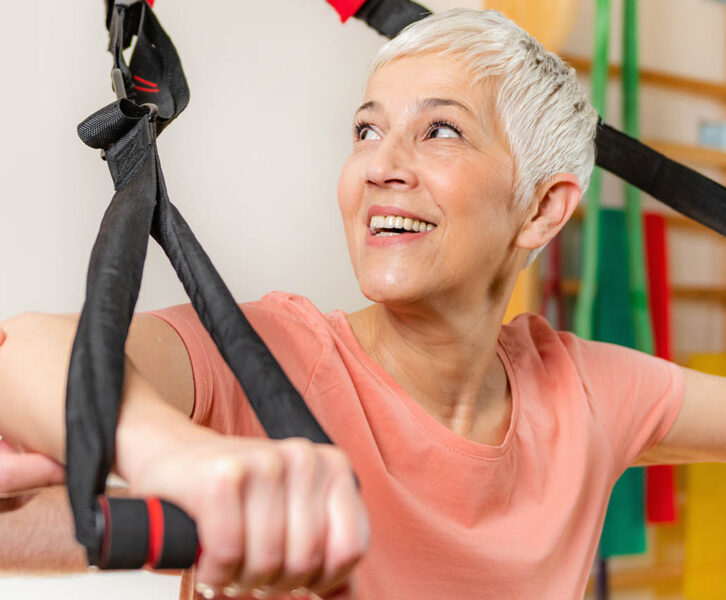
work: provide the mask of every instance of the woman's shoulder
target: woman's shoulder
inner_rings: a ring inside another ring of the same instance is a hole
[[[325,316],[315,305],[311,300],[304,296],[284,291],[271,291],[258,300],[240,304],[240,307],[248,318],[254,314],[265,315],[284,319],[312,328],[316,328],[326,322]]]
[[[309,299],[295,294],[273,291],[254,301],[240,303],[239,307],[254,330],[263,341],[297,389],[305,390],[318,362],[328,346],[329,333],[325,331],[325,317]],[[176,331],[185,346],[190,360],[195,382],[195,407],[193,415],[196,422],[210,424],[220,431],[233,432],[247,431],[250,423],[240,425],[238,416],[239,390],[234,376],[217,349],[215,344],[190,303],[188,303],[146,313],[162,319]]]
[[[314,362],[322,353],[331,335],[329,322],[311,300],[296,294],[273,290],[257,300],[239,303],[239,307],[249,323],[281,364],[290,363],[300,366],[307,366],[310,361]],[[148,313],[160,318],[173,327],[182,339],[193,361],[219,363],[220,359],[213,341],[200,320],[193,306],[188,303],[157,310]]]
[[[517,345],[521,351],[527,348],[538,353],[552,350],[553,345],[560,348],[570,354],[601,352],[611,350],[618,351],[618,349],[628,350],[619,346],[603,342],[586,340],[576,335],[571,331],[555,329],[543,315],[532,313],[521,313],[515,317],[508,323],[502,325],[500,332],[500,340],[511,345]]]
[[[587,378],[595,370],[599,370],[615,361],[627,360],[632,350],[607,343],[586,340],[569,331],[555,329],[546,318],[538,314],[530,313],[521,313],[500,328],[499,342],[513,362],[521,366],[526,366],[529,373],[533,373],[532,367],[539,366],[541,373],[556,377],[563,375],[565,371],[580,378]]]
[[[544,317],[538,314],[529,313],[521,313],[500,328],[499,339],[500,344],[518,352],[539,353],[543,350],[549,348],[552,344],[561,345],[568,332],[556,331]]]
[[[237,305],[256,330],[258,325],[262,325],[271,320],[292,331],[308,329],[312,330],[317,328],[326,321],[325,315],[306,297],[292,293],[280,291],[273,291],[266,294],[257,300],[242,302]],[[198,329],[203,327],[192,304],[186,303],[147,312],[170,322],[178,322]]]
[[[541,364],[542,372],[559,377],[569,370],[589,391],[600,390],[611,392],[620,385],[626,386],[631,384],[633,379],[641,377],[646,373],[672,376],[677,367],[672,363],[631,348],[607,342],[583,339],[572,332],[556,330],[543,316],[531,313],[522,313],[500,329],[499,342],[516,363]]]

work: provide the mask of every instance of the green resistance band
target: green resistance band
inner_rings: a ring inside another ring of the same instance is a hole
[[[583,252],[580,290],[576,302],[574,316],[574,333],[584,339],[593,339],[593,329],[594,306],[597,288],[599,229],[602,183],[602,172],[600,168],[594,167],[586,200],[586,213],[583,226]],[[591,76],[591,99],[594,107],[601,118],[606,119],[606,93],[608,73],[608,64],[611,0],[597,0],[596,6],[594,55]]]
[[[596,304],[596,338],[653,353],[653,341],[644,262],[643,235],[640,195],[639,190],[625,184],[625,211],[607,211],[603,216],[600,249],[603,257],[608,256],[600,265],[599,287]],[[644,498],[645,488],[643,468],[630,468],[623,474],[614,487],[609,503],[600,544],[601,557],[643,553],[646,549]],[[623,0],[623,118],[625,131],[636,139],[639,135],[638,108],[637,0]]]
[[[653,354],[654,348],[652,324],[649,308],[648,293],[644,256],[643,229],[640,190],[628,184],[624,184],[625,200],[625,221],[627,232],[630,293],[630,304],[633,315],[635,334],[635,348],[643,352]],[[624,132],[635,138],[639,138],[639,68],[638,59],[637,4],[636,0],[625,0],[623,7],[624,28],[623,33],[623,69],[622,73],[623,93],[623,116]]]

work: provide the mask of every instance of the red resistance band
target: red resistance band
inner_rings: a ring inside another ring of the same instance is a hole
[[[665,219],[661,214],[644,214],[644,223],[650,297],[650,306],[654,337],[655,353],[658,357],[672,361],[671,308],[671,296],[668,266],[668,256]],[[677,507],[675,489],[674,466],[659,465],[646,468],[646,509],[648,523],[665,523],[674,522],[677,518]]]
[[[344,23],[356,13],[365,2],[367,0],[326,0],[338,13],[342,22]]]

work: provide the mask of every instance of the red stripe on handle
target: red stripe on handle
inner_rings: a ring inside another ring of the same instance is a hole
[[[330,5],[338,12],[343,23],[355,14],[365,2],[367,0],[327,0]]]
[[[159,89],[150,88],[146,88],[138,86],[135,86],[135,90],[150,93],[159,93]]]
[[[159,498],[148,498],[146,501],[149,517],[149,546],[146,564],[152,568],[156,567],[162,554],[164,541],[164,523],[163,510]]]
[[[104,527],[101,554],[99,558],[99,565],[102,569],[105,565],[109,555],[111,544],[111,513],[108,498],[102,495],[97,498],[103,515]]]
[[[149,6],[153,8],[155,0],[146,0]]]

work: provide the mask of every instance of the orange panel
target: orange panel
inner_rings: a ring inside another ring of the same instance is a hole
[[[578,0],[508,0],[482,0],[482,7],[499,11],[515,22],[537,39],[549,50],[553,52],[559,52],[571,31],[574,25],[579,4]]]

